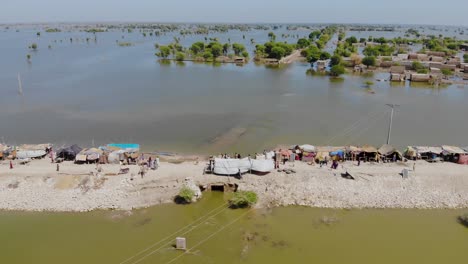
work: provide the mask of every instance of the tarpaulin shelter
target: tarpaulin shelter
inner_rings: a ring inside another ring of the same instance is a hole
[[[402,160],[403,158],[403,156],[400,151],[397,150],[397,149],[390,145],[386,144],[384,144],[378,149],[378,153],[383,156],[381,157],[383,158],[385,157],[389,159],[392,159],[395,154],[396,156],[396,160]]]
[[[73,161],[76,157],[82,150],[82,148],[75,144],[58,150],[56,154],[57,158],[62,158],[65,160]]]

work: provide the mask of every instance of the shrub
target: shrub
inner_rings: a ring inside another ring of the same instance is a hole
[[[463,55],[464,61],[466,63],[468,63],[468,53]]]
[[[416,72],[419,74],[427,74],[429,72],[428,69],[422,68],[421,69],[417,69]]]
[[[422,64],[422,63],[418,61],[414,61],[412,64],[412,68],[417,71],[421,69],[425,69],[425,68]]]
[[[234,193],[232,197],[229,200],[229,204],[231,208],[242,208],[251,207],[257,202],[258,198],[256,193],[251,191],[241,191]]]
[[[191,189],[186,186],[184,186],[179,192],[175,199],[176,203],[185,204],[191,203],[193,201],[195,194],[195,192]]]
[[[362,63],[368,67],[371,66],[375,66],[376,64],[376,58],[373,56],[367,56],[362,59]]]
[[[468,228],[468,213],[465,214],[458,217],[458,222]]]
[[[453,74],[452,70],[448,69],[441,69],[441,73],[444,75],[448,76],[453,75]]]
[[[183,61],[185,58],[185,54],[181,52],[177,52],[175,58],[176,56],[176,61]]]
[[[336,65],[332,67],[331,67],[330,71],[330,75],[333,76],[337,77],[345,73],[345,69],[344,66],[340,65]]]

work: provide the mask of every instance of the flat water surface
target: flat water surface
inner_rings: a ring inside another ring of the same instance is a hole
[[[0,212],[0,263],[33,263],[37,264],[74,263],[238,263],[389,263],[464,263],[468,256],[468,229],[457,223],[456,218],[464,210],[339,210],[296,207],[250,210],[232,210],[225,207],[226,197],[221,193],[205,193],[205,197],[198,203],[186,206],[171,204],[133,211],[129,216],[126,212],[106,211],[86,213],[38,213]],[[173,248],[176,236],[186,237],[190,251],[186,254]]]

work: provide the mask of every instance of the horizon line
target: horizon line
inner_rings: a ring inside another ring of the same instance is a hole
[[[140,24],[148,23],[161,24],[223,24],[246,25],[257,25],[262,24],[273,25],[277,24],[288,25],[361,25],[390,26],[438,26],[461,27],[468,28],[468,25],[440,24],[411,23],[386,23],[364,22],[218,22],[214,21],[210,22],[195,22],[197,21],[186,22],[178,21],[180,22],[171,21],[173,22],[165,21],[143,21],[145,20],[138,21],[122,20],[124,21],[106,20],[101,21],[67,21],[46,21],[24,22],[0,22],[0,25],[24,25],[57,24],[100,24],[98,23],[107,24],[113,24],[117,23],[124,24],[133,24],[131,23]]]

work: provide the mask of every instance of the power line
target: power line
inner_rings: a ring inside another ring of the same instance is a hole
[[[158,251],[166,246],[171,244],[171,242],[168,242],[147,254],[137,260],[131,263],[134,264],[138,263],[140,262],[146,258],[152,255]],[[186,234],[190,232],[203,223],[198,223],[198,224],[194,226],[189,230],[183,233],[179,234],[179,236],[185,235]],[[226,210],[228,210],[228,208],[227,207],[213,215],[212,215],[208,218],[211,218],[218,215]],[[227,204],[223,204],[223,206],[228,204],[226,203]]]
[[[233,224],[239,220],[243,217],[248,213],[254,209],[251,209],[249,210],[238,217],[229,223],[223,226],[215,232],[206,238],[202,240],[186,251],[178,256],[174,258],[165,264],[169,264],[175,261],[180,258],[186,254],[190,251],[209,240],[210,239],[223,230],[227,227]]]
[[[188,227],[199,221],[217,210],[227,205],[229,203],[225,203],[218,207],[217,207],[206,214],[198,218],[198,219],[174,232],[171,234],[160,240],[148,247],[127,259],[119,263],[119,264],[123,264],[129,261],[146,252],[162,242],[167,240],[167,239],[171,238],[178,233],[184,230]],[[200,224],[198,224],[191,228],[193,229],[193,228],[198,226]],[[220,211],[224,211],[224,209]]]

